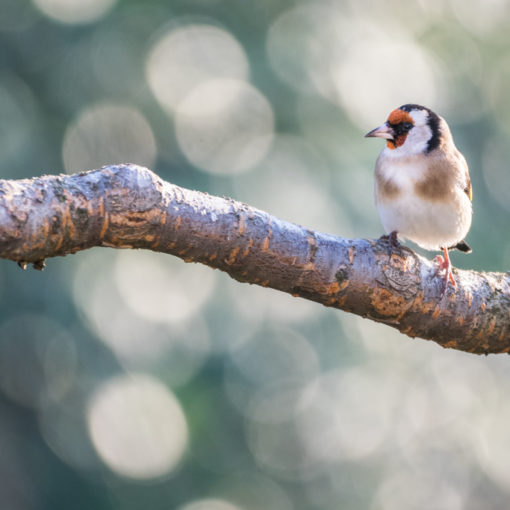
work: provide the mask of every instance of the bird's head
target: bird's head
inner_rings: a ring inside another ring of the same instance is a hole
[[[387,148],[395,152],[395,154],[409,155],[429,152],[438,147],[444,127],[444,121],[436,114],[431,110],[423,106],[412,104],[406,104],[394,110],[390,113],[386,122],[382,125],[366,134],[365,137],[379,137],[387,140]]]

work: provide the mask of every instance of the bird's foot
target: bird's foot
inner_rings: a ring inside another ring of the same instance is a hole
[[[452,272],[452,268],[447,249],[443,249],[444,255],[446,256],[437,255],[434,259],[437,265],[437,272],[443,270],[445,271],[443,283],[443,288],[442,293],[444,297],[447,293],[449,281],[455,289],[456,287],[456,283]]]
[[[398,256],[402,257],[404,256],[403,252],[403,248],[398,239],[396,231],[392,231],[389,235],[385,235],[381,236],[380,240],[388,241],[388,254],[390,258],[394,254],[398,255]]]

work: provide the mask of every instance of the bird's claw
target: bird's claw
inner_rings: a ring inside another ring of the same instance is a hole
[[[444,297],[447,293],[449,281],[455,289],[456,287],[456,283],[451,269],[452,267],[449,258],[444,257],[440,255],[438,255],[433,259],[437,265],[436,275],[439,271],[444,270],[445,274],[443,280],[443,288],[442,293]]]

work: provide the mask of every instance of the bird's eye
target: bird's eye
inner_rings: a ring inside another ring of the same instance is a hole
[[[413,123],[408,121],[404,121],[397,124],[390,124],[396,136],[399,136],[407,134],[413,126]]]

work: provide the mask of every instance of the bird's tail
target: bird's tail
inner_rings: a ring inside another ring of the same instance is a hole
[[[456,249],[463,252],[467,253],[471,253],[473,251],[472,250],[468,244],[464,241],[462,241],[453,246],[448,249]]]

